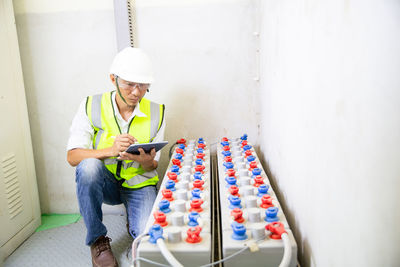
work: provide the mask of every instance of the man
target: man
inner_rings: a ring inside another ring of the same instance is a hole
[[[128,47],[117,54],[110,69],[110,78],[116,90],[102,94],[88,97],[82,102],[73,120],[67,150],[67,160],[73,166],[77,166],[76,171],[77,195],[81,214],[83,218],[87,229],[86,244],[91,247],[92,260],[93,266],[119,266],[111,251],[110,244],[111,239],[106,236],[107,230],[102,221],[101,203],[113,205],[124,203],[127,212],[129,233],[134,238],[142,232],[156,196],[156,185],[158,181],[158,176],[156,170],[160,155],[153,150],[147,154],[140,148],[140,156],[124,152],[132,143],[144,143],[162,141],[164,136],[164,106],[152,102],[144,98],[153,80],[153,75],[150,61],[146,54],[140,49]]]

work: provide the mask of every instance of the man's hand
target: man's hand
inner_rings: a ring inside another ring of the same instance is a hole
[[[149,171],[153,170],[158,167],[157,166],[157,161],[154,160],[155,156],[156,156],[156,152],[154,148],[149,152],[151,153],[145,153],[143,149],[142,148],[138,148],[138,150],[140,154],[139,155],[135,155],[130,153],[124,152],[120,152],[119,155],[118,159],[121,160],[132,160],[137,162],[141,165],[144,170]]]
[[[107,148],[101,149],[89,149],[77,148],[69,150],[67,155],[67,159],[71,166],[76,166],[83,160],[89,158],[96,158],[102,160],[111,157],[119,157],[120,153],[125,151],[130,145],[138,141],[136,138],[128,134],[122,134],[117,136],[116,136],[114,141],[113,146]]]
[[[122,134],[116,136],[112,147],[111,148],[111,156],[119,156],[121,152],[124,152],[130,145],[135,143],[137,140],[136,138],[128,134]]]

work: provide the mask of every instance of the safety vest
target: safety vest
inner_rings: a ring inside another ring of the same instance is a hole
[[[112,146],[117,135],[121,134],[121,130],[117,122],[116,116],[114,111],[111,91],[106,93],[87,97],[86,108],[86,112],[91,123],[94,129],[93,145],[94,149],[104,149]],[[116,156],[103,160],[106,167],[114,176],[120,182],[123,187],[135,189],[150,185],[156,185],[158,181],[158,175],[156,170],[146,172],[139,163],[131,160],[119,161]],[[128,127],[128,133],[136,138],[139,143],[147,143],[152,142],[161,126],[164,118],[164,112],[165,106],[149,101],[148,99],[142,98],[140,102],[140,111],[147,115],[143,117],[135,116],[131,121]]]

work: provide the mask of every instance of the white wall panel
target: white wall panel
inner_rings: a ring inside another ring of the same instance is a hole
[[[256,143],[257,133],[256,122],[259,108],[256,104],[257,83],[253,79],[255,74],[256,40],[253,35],[256,22],[253,17],[256,11],[255,2],[250,0],[228,1],[175,1],[169,4],[164,1],[137,1],[137,44],[146,51],[152,59],[156,74],[156,81],[152,86],[148,98],[166,105],[166,139],[172,143],[181,137],[195,138],[202,136],[211,142],[216,141],[223,135],[237,136],[246,131]],[[108,77],[109,66],[117,50],[117,43],[113,9],[102,2],[93,1],[78,3],[74,1],[57,7],[57,3],[42,0],[37,2],[19,1],[16,16],[32,132],[33,143],[42,211],[47,212],[78,212],[75,192],[74,169],[67,164],[65,148],[69,133],[69,127],[80,101],[87,95],[113,89]],[[168,150],[164,149],[159,171],[162,175],[168,163]]]
[[[400,81],[398,73],[400,68],[399,1],[262,1],[261,42],[261,99],[263,103],[261,114],[261,150],[280,195],[297,238],[302,266],[398,266],[400,262],[399,250],[400,232],[398,225],[400,220],[399,198],[400,188],[400,151]]]
[[[75,189],[75,177],[74,168],[70,167],[66,160],[66,146],[69,134],[69,127],[80,102],[88,95],[112,90],[112,85],[108,76],[109,65],[117,51],[116,44],[114,17],[112,6],[108,9],[88,9],[87,3],[83,3],[80,9],[77,3],[70,3],[70,8],[58,9],[56,2],[37,2],[37,7],[33,8],[31,3],[23,5],[22,1],[18,3],[26,8],[17,8],[16,19],[26,91],[33,144],[41,207],[43,212],[69,213],[78,211]],[[90,1],[94,6],[96,1]]]
[[[153,59],[156,73],[156,80],[149,95],[152,99],[166,104],[166,120],[168,124],[166,138],[170,141],[174,141],[183,136],[194,138],[202,136],[211,142],[218,141],[220,137],[225,135],[238,136],[246,131],[256,143],[258,134],[256,126],[259,107],[256,104],[256,95],[258,88],[258,83],[253,80],[256,74],[256,50],[257,40],[253,33],[257,26],[255,18],[257,7],[255,1],[207,1],[203,3],[196,1],[174,1],[170,3],[163,1],[142,1],[136,1],[137,7],[137,45],[149,52]]]

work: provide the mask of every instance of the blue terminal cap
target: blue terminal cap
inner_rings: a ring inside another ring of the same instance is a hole
[[[198,138],[198,141],[204,141],[204,139],[205,138],[202,137]]]
[[[231,237],[235,240],[243,240],[247,239],[246,230],[245,226],[244,225],[239,223],[235,221],[231,223],[231,225],[233,232],[232,236]]]
[[[188,216],[189,221],[188,224],[190,226],[197,226],[199,223],[197,221],[200,216],[198,212],[192,211],[194,212],[189,213]]]
[[[201,195],[202,191],[198,188],[194,188],[191,193],[192,195],[192,199],[201,199]]]
[[[252,155],[251,155],[247,157],[247,161],[250,162],[257,160],[256,159],[256,157]]]
[[[245,133],[244,135],[239,138],[242,140],[247,140],[248,135]]]
[[[258,187],[258,192],[257,196],[261,197],[266,194],[268,194],[269,185],[265,184],[263,184]]]
[[[229,146],[229,142],[227,141],[222,141],[220,144],[223,146],[221,147],[228,146]]]
[[[203,161],[204,162],[201,158],[197,158],[199,159],[196,159],[195,164],[198,165],[203,165]]]
[[[193,174],[194,180],[202,180],[202,176],[203,176],[201,172],[198,171]]]
[[[198,140],[198,144],[204,144],[204,139],[203,138],[199,138]]]
[[[179,143],[178,148],[185,150],[185,145],[184,144],[180,144]]]
[[[175,187],[175,182],[173,180],[169,179],[168,179],[165,185],[165,188],[171,190],[171,191],[175,191],[176,190]]]
[[[252,171],[252,176],[256,176],[261,174],[261,169],[259,168],[254,168]]]
[[[234,168],[234,164],[231,162],[224,162],[223,165],[224,165],[226,169],[233,169]]]
[[[266,209],[265,214],[266,214],[265,221],[270,222],[274,222],[279,221],[279,218],[277,217],[278,209],[279,211],[278,207],[268,207],[270,208]]]
[[[227,183],[226,187],[228,188],[232,186],[232,185],[236,185],[236,178],[232,176],[227,176],[225,179],[225,180]]]
[[[171,210],[169,207],[170,207],[170,202],[167,200],[165,199],[160,201],[158,207],[159,205],[159,210],[164,213],[168,213],[172,211]]]
[[[226,157],[227,156],[231,156],[231,152],[229,151],[222,151],[222,154]]]
[[[153,244],[155,244],[159,238],[163,238],[162,233],[163,235],[163,228],[158,224],[153,224],[149,230],[149,236],[150,234],[149,242]]]
[[[230,202],[229,208],[231,209],[238,208],[242,208],[241,204],[241,200],[240,198],[236,196],[230,195],[228,198],[228,199]]]
[[[183,155],[178,153],[174,155],[176,156],[173,158],[180,160],[181,160],[183,156],[181,156]]]
[[[179,166],[175,165],[172,165],[172,167],[170,169],[171,172],[175,172],[175,173],[179,174]]]
[[[204,149],[200,148],[198,148],[197,151],[197,153],[204,153]]]
[[[250,150],[252,147],[251,145],[245,145],[243,148],[244,151]]]

